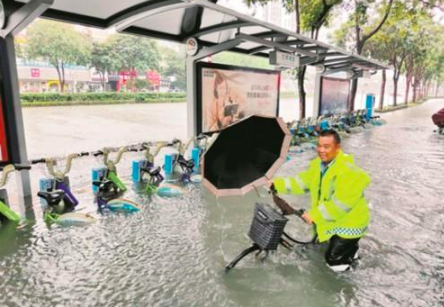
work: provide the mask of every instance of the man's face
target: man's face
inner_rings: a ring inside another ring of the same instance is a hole
[[[340,149],[340,144],[336,143],[333,136],[324,136],[318,138],[317,151],[318,155],[320,158],[322,162],[326,162],[326,163],[330,162],[335,159]]]

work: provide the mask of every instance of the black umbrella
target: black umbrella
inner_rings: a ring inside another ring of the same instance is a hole
[[[203,184],[217,196],[234,195],[241,195],[247,193],[255,187],[265,184],[274,174],[281,165],[285,162],[291,138],[290,134],[282,118],[267,117],[254,115],[225,128],[219,134],[217,138],[204,155],[203,166]]]

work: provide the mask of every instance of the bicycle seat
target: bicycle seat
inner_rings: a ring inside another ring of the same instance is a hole
[[[40,197],[46,200],[50,206],[52,205],[56,205],[64,198],[65,194],[66,193],[62,190],[56,190],[47,192],[41,191],[40,191],[36,194]]]
[[[155,176],[159,174],[161,170],[161,167],[157,166],[157,167],[152,168],[146,171],[151,175],[149,176]]]
[[[105,202],[107,202],[112,199],[116,198],[119,194],[118,188],[116,184],[112,181],[110,180],[105,180],[107,181],[102,181],[98,186],[99,188],[97,194],[97,198],[102,200]],[[97,185],[93,182],[93,184]]]
[[[151,175],[151,177],[154,173],[159,172],[160,172],[160,166],[153,167],[153,165],[148,165],[150,166],[145,166],[140,168],[140,169],[142,172],[143,173],[147,173]]]
[[[117,186],[116,185],[113,181],[109,180],[104,180],[106,181],[93,181],[93,185],[98,187],[99,188],[99,192],[103,192],[110,191],[114,189],[117,190]]]

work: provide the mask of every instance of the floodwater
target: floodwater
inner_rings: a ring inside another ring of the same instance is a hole
[[[444,306],[444,244],[442,238],[444,231],[444,137],[434,134],[430,115],[444,106],[444,100],[432,100],[423,105],[385,115],[388,125],[370,129],[344,140],[344,151],[354,154],[358,165],[367,170],[372,178],[372,184],[366,193],[372,204],[372,223],[369,233],[360,243],[360,261],[353,271],[339,274],[331,272],[323,262],[322,246],[298,247],[290,251],[281,248],[262,263],[252,255],[246,258],[227,275],[224,271],[225,265],[252,243],[247,236],[255,201],[271,203],[271,199],[252,193],[242,197],[216,200],[198,185],[186,185],[187,195],[176,199],[144,196],[131,191],[127,196],[142,204],[143,211],[132,215],[98,215],[93,204],[89,184],[89,169],[99,163],[92,158],[86,158],[76,161],[71,175],[72,187],[80,199],[82,212],[91,212],[99,219],[96,224],[81,228],[48,227],[42,222],[38,201],[34,199],[35,219],[18,228],[0,227],[0,306],[317,306]],[[309,151],[292,157],[279,171],[278,175],[291,175],[304,168],[315,154]],[[291,218],[287,227],[292,236],[302,239],[309,238],[310,229],[296,218]],[[130,185],[130,164],[137,154],[128,154],[118,167],[124,180]],[[308,207],[307,197],[286,197],[296,207]],[[42,173],[37,167],[32,173],[34,183]]]
[[[147,141],[167,141],[176,138],[185,140],[187,136],[187,126],[186,103],[161,103],[157,104],[133,104],[111,105],[72,106],[60,107],[31,107],[23,109],[28,155],[31,159],[52,156],[64,156],[73,152],[92,151],[108,146],[125,146]],[[296,118],[298,114],[298,105],[295,98],[285,98],[280,100],[280,115],[286,121],[290,121]],[[306,112],[312,112],[311,104]]]

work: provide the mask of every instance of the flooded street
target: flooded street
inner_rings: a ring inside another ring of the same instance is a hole
[[[113,147],[130,145],[146,141],[168,141],[174,138],[186,140],[187,134],[187,128],[186,103],[154,103],[148,104],[97,105],[85,106],[47,107],[31,107],[23,109],[28,155],[31,159],[52,156],[63,156],[75,152],[98,150],[107,146]],[[280,114],[287,122],[296,118],[298,113],[298,106],[295,98],[286,98],[280,100]],[[310,106],[307,111],[312,112]]]
[[[29,222],[18,229],[12,225],[0,227],[0,306],[209,306],[422,306],[444,306],[444,137],[436,135],[430,116],[444,106],[444,99],[436,99],[419,106],[383,115],[389,124],[370,129],[343,140],[344,151],[355,156],[356,163],[370,174],[372,183],[365,193],[372,204],[372,222],[368,235],[360,241],[360,262],[353,271],[339,274],[331,272],[323,262],[323,246],[296,247],[290,251],[281,248],[263,263],[251,256],[246,258],[227,275],[224,266],[252,243],[247,235],[256,201],[271,203],[271,197],[260,197],[254,192],[244,196],[217,200],[199,185],[190,184],[185,187],[187,194],[178,198],[164,198],[131,191],[125,196],[141,204],[142,211],[131,215],[114,214],[99,215],[94,204],[90,186],[90,169],[100,163],[95,158],[83,158],[75,161],[70,175],[73,192],[79,197],[81,212],[91,212],[99,221],[89,227],[77,228],[47,227],[42,221],[39,200],[33,199],[35,218],[28,216]],[[144,141],[186,138],[186,104],[155,104],[149,105],[130,105],[24,109],[29,157],[59,156],[72,152],[95,150],[105,146],[127,145]],[[312,150],[291,157],[280,169],[277,175],[293,175],[305,168],[315,155]],[[310,238],[310,229],[295,217],[288,222],[287,231],[297,239]],[[131,161],[141,154],[128,153],[118,166],[119,173],[130,188]],[[281,113],[287,121],[293,118],[293,100],[283,100]],[[285,197],[295,207],[308,208],[308,197]],[[35,193],[39,179],[45,172],[37,166],[31,173]],[[13,188],[15,181],[11,180],[7,187]],[[17,204],[11,206],[19,212]]]

